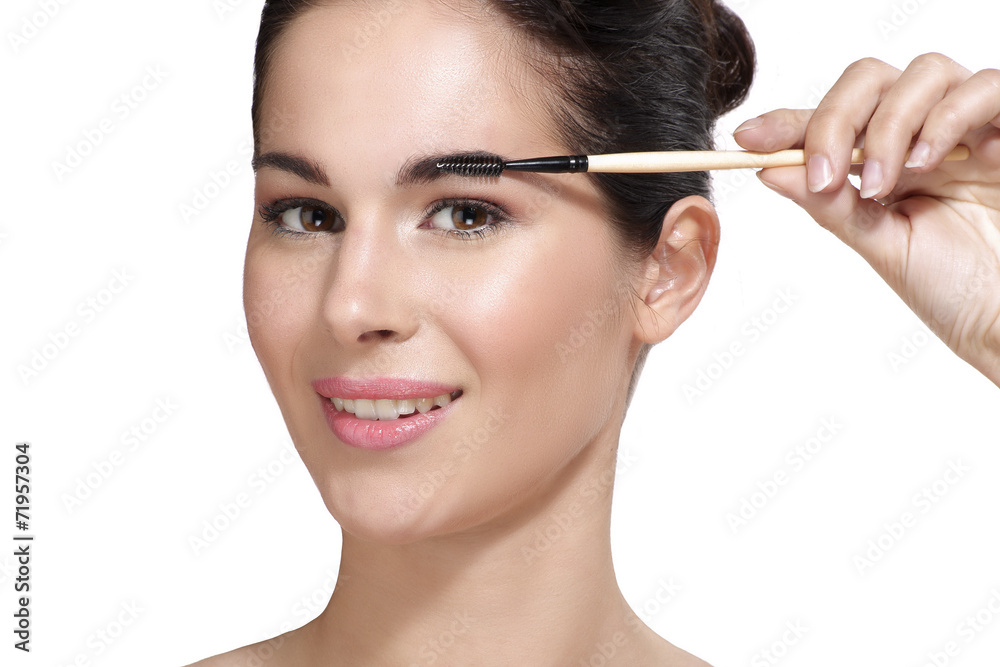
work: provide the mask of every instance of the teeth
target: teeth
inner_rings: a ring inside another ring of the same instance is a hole
[[[354,414],[357,418],[369,420],[380,420],[384,421],[398,419],[400,415],[407,415],[417,411],[423,415],[435,407],[444,407],[460,395],[461,389],[453,394],[444,394],[430,398],[408,399],[397,400],[393,399],[343,399],[335,397],[330,399],[337,411],[346,411]]]
[[[355,415],[359,418],[372,420],[377,419],[375,405],[375,401],[368,399],[355,399]]]
[[[379,420],[392,420],[398,418],[399,414],[396,405],[396,401],[388,399],[379,399],[375,401],[375,412]]]

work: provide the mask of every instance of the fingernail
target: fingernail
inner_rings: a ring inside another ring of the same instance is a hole
[[[875,160],[865,160],[861,178],[861,189],[860,196],[865,199],[871,199],[881,192],[883,185],[883,170],[879,161]]]
[[[762,184],[778,194],[784,197],[791,199],[792,195],[787,191],[780,187],[760,177],[760,173],[758,170],[757,174],[758,178]]]
[[[762,118],[758,117],[746,121],[736,128],[733,133],[734,135],[744,131],[751,130],[759,127],[763,125],[764,121]]]
[[[818,193],[828,186],[833,180],[831,163],[824,155],[815,155],[810,157],[807,165],[808,183],[809,190],[814,193]]]
[[[904,166],[911,169],[916,168],[921,168],[926,166],[930,158],[931,148],[927,142],[920,141],[913,148],[907,161]]]

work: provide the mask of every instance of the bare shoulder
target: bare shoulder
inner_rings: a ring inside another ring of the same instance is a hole
[[[275,656],[268,660],[262,662],[259,650],[267,645],[267,641],[259,643],[239,648],[198,661],[185,667],[249,667],[249,665],[268,665],[268,667],[277,667],[285,663]]]
[[[644,624],[639,626],[641,634],[629,642],[623,632],[615,635],[612,642],[607,643],[600,648],[603,656],[610,659],[606,664],[648,667],[712,667],[711,664],[670,642]],[[625,650],[616,651],[616,647],[620,647]]]
[[[621,632],[614,635],[612,644],[601,648],[604,657],[613,657],[613,664],[647,667],[712,667],[711,664],[689,652],[670,642],[647,625],[629,608],[625,626],[631,630],[630,634]],[[625,649],[619,652],[615,651],[616,646]]]
[[[673,667],[712,667],[711,664],[681,648],[660,637],[660,641],[655,650],[650,653],[653,658],[649,665],[660,667],[666,666]]]
[[[245,663],[245,658],[241,658],[239,654],[245,649],[241,648],[221,654],[207,658],[185,666],[186,667],[231,667]]]
[[[659,664],[671,665],[673,667],[713,667],[709,663],[686,651],[670,643],[669,647],[664,656],[664,662]]]
[[[711,664],[694,655],[680,649],[676,649],[680,652],[674,659],[677,667],[712,667]]]
[[[191,664],[184,667],[283,667],[301,664],[299,659],[302,648],[297,640],[302,628],[298,628],[278,636],[207,658]]]

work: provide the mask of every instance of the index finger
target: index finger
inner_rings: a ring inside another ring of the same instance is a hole
[[[734,131],[734,139],[743,149],[760,152],[771,152],[788,149],[803,149],[806,128],[814,112],[814,109],[789,109],[785,108],[771,111],[745,122]]]
[[[901,76],[900,70],[874,58],[865,58],[850,65],[819,104],[806,129],[804,148],[806,153],[808,186],[811,192],[830,192],[843,186],[851,166],[851,151],[888,91]]]

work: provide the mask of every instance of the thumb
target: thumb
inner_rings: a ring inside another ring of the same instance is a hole
[[[805,166],[762,169],[756,175],[769,188],[793,201],[807,212],[818,224],[831,232],[856,251],[898,292],[902,288],[909,232],[909,220],[877,201],[861,198],[858,189],[847,179],[839,189],[815,194],[808,189]]]

